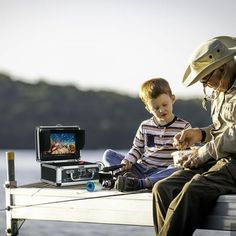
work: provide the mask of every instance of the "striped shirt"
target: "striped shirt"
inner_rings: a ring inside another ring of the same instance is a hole
[[[186,121],[175,116],[172,122],[164,126],[161,126],[155,122],[154,117],[146,120],[141,123],[137,131],[134,139],[132,147],[124,158],[133,163],[139,163],[143,165],[147,168],[158,168],[163,169],[168,167],[168,166],[173,164],[173,159],[171,153],[177,149],[172,145],[174,136],[179,132],[184,129],[191,127],[189,122]]]

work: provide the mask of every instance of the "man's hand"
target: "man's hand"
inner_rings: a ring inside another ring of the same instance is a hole
[[[132,163],[125,159],[124,158],[121,162],[121,164],[125,164],[124,165],[120,170],[121,171],[126,171],[130,169],[131,169],[131,168],[133,164],[134,163]]]
[[[173,146],[180,150],[183,150],[188,148],[192,146],[192,145],[197,143],[201,141],[202,137],[202,133],[200,129],[198,128],[191,128],[184,130],[176,134],[174,138]]]
[[[185,168],[190,168],[190,169],[194,168],[198,168],[200,166],[204,163],[206,162],[198,156],[198,148],[192,148],[192,152],[185,155],[181,157],[176,164],[178,164]]]

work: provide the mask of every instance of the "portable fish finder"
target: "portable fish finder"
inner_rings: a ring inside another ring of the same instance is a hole
[[[99,164],[95,163],[88,162],[81,160],[80,151],[84,148],[85,140],[85,131],[78,126],[66,126],[58,125],[56,126],[42,126],[36,127],[35,137],[36,147],[36,160],[41,163],[41,181],[49,183],[58,186],[68,185],[85,184],[88,180],[98,181],[99,177],[99,172],[101,167]]]

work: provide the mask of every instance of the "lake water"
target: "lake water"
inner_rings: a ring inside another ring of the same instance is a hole
[[[154,231],[153,227],[126,226],[118,225],[89,224],[75,223],[62,222],[48,221],[40,221],[26,220],[21,228],[18,236],[40,236],[44,235],[57,236],[77,236],[81,235],[86,236],[121,236],[125,235],[132,236],[154,236]],[[15,150],[15,173],[18,187],[19,185],[26,184],[40,181],[40,165],[35,159],[35,150]],[[4,236],[6,224],[5,223],[5,212],[4,210],[5,206],[4,183],[6,179],[6,163],[5,152],[3,149],[0,153],[0,222],[0,236]],[[83,160],[92,161],[100,161],[104,150],[96,150],[94,151],[83,151],[81,154]]]

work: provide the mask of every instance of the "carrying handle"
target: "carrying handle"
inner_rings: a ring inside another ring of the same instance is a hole
[[[83,178],[84,177],[74,178],[74,177],[72,172],[71,171],[70,176],[71,180],[76,181],[82,181],[93,180],[96,172],[95,168],[94,170],[90,171],[92,170],[89,170],[87,171],[91,173],[91,177]],[[78,170],[80,169],[79,167]]]

